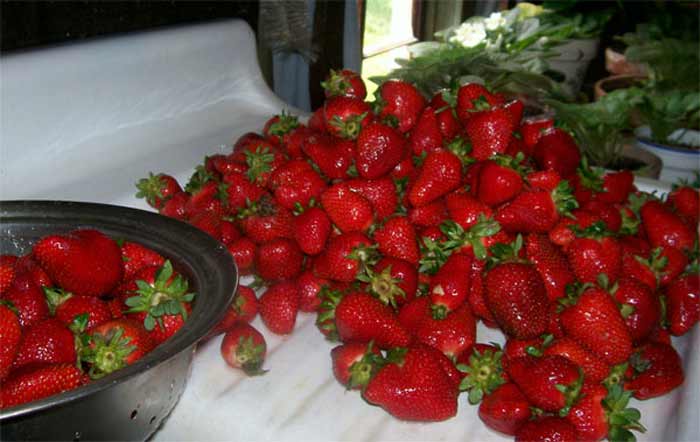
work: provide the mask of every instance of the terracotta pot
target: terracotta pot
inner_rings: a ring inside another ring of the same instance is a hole
[[[605,66],[607,71],[614,75],[630,74],[633,75],[641,75],[646,76],[647,72],[646,66],[641,64],[629,62],[623,53],[618,52],[613,49],[608,47],[605,51]]]
[[[594,85],[594,91],[595,99],[597,100],[608,93],[618,89],[625,89],[639,84],[647,78],[646,75],[634,74],[622,74],[620,75],[615,75],[603,78],[597,81]]]

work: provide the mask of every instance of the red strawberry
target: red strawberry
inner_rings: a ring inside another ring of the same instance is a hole
[[[138,190],[136,198],[145,198],[148,204],[155,209],[161,209],[167,200],[182,190],[176,179],[171,176],[162,173],[155,175],[149,172],[149,177],[141,179],[135,184]]]
[[[568,214],[573,209],[577,207],[576,201],[571,194],[571,189],[567,181],[563,181],[552,191],[534,190],[521,192],[512,200],[497,209],[495,218],[507,232],[536,233],[545,233],[552,229],[559,219],[560,215]]]
[[[221,241],[222,232],[221,229],[221,214],[210,210],[204,210],[190,215],[189,221],[190,224],[206,233],[218,241]]]
[[[373,268],[366,267],[363,273],[361,273],[356,277],[361,281],[367,283],[367,290],[374,295],[385,304],[391,305],[393,307],[399,307],[415,299],[418,283],[418,277],[415,265],[403,260],[389,256],[386,256],[378,261]]]
[[[395,119],[398,129],[401,133],[405,133],[411,130],[414,126],[427,103],[425,99],[413,85],[404,81],[398,80],[391,80],[385,82],[380,86],[377,95],[377,103],[381,109],[378,113],[379,117],[386,118]]]
[[[570,216],[562,217],[553,228],[549,231],[548,235],[551,242],[562,247],[564,250],[576,237],[575,230],[584,230],[596,222],[603,221],[596,215],[587,211],[579,209],[572,210]]]
[[[542,234],[529,234],[526,238],[525,245],[527,258],[533,262],[543,281],[550,301],[553,301],[566,295],[565,290],[567,285],[575,281],[575,277],[566,259],[566,256]]]
[[[486,265],[486,260],[473,259],[472,262],[472,266],[470,272],[470,288],[467,300],[471,309],[475,316],[483,321],[486,326],[494,328],[497,327],[495,319],[487,306],[484,297],[483,276]]]
[[[372,207],[368,200],[360,195],[351,191],[347,183],[342,182],[334,185],[325,190],[321,196],[321,204],[332,222],[343,232],[363,231],[367,230],[373,221],[373,214]]]
[[[232,158],[236,161],[241,163],[245,163],[248,167],[245,173],[250,182],[257,184],[263,187],[267,186],[271,175],[273,172],[287,161],[281,151],[272,144],[266,140],[255,142],[241,149],[234,149]]]
[[[321,84],[324,89],[324,93],[327,98],[339,96],[345,96],[364,100],[366,96],[366,88],[362,79],[358,73],[348,69],[344,69],[339,71],[335,70],[331,70],[325,80]]]
[[[384,255],[404,260],[417,265],[419,258],[419,251],[414,227],[406,216],[397,216],[387,220],[384,224],[375,231],[374,238],[378,246],[378,250]]]
[[[479,179],[477,195],[479,201],[489,206],[493,207],[510,200],[522,191],[523,181],[519,172],[515,169],[506,165],[502,165],[495,161],[486,161],[479,174]]]
[[[293,279],[301,272],[303,261],[303,254],[296,242],[292,240],[284,238],[278,238],[266,243],[260,244],[256,251],[255,265],[256,271],[260,277],[266,280],[271,281],[286,279]]]
[[[324,116],[328,133],[341,138],[352,139],[356,139],[361,131],[372,119],[372,113],[369,104],[360,99],[342,96],[338,96],[325,101],[324,106]]]
[[[337,346],[331,350],[331,354],[333,373],[337,381],[349,389],[360,389],[367,385],[370,379],[375,373],[383,361],[381,353],[372,343],[356,342],[351,342]]]
[[[635,398],[643,400],[663,395],[671,391],[682,384],[684,380],[684,374],[682,362],[676,350],[670,345],[658,343],[648,343],[640,348],[632,355],[630,360],[633,370],[632,378],[625,384],[625,389],[632,391]]]
[[[495,97],[482,85],[477,83],[468,83],[460,87],[457,92],[455,110],[458,118],[464,125],[476,112],[488,109],[491,105],[500,104],[495,101]]]
[[[178,193],[174,195],[168,200],[167,200],[159,211],[160,214],[173,218],[181,220],[186,220],[186,207],[188,203],[190,196],[188,193],[183,191]]]
[[[231,172],[224,175],[222,179],[222,183],[217,187],[217,191],[222,195],[226,203],[228,212],[235,215],[239,209],[244,209],[249,202],[254,202],[259,200],[266,194],[264,189],[260,186],[251,182],[245,174],[241,172]],[[285,173],[282,171],[275,171],[275,173]],[[286,202],[286,198],[282,198],[282,201]],[[222,193],[219,189],[223,189]]]
[[[89,332],[89,342],[88,347],[83,349],[80,354],[80,359],[90,365],[89,374],[91,378],[97,379],[133,363],[142,358],[154,348],[155,344],[147,331],[143,328],[142,324],[131,319],[124,318],[113,320],[100,324]]]
[[[539,139],[533,150],[533,157],[541,169],[550,170],[555,170],[564,179],[568,179],[575,175],[581,159],[581,155],[579,149],[574,140],[568,133],[561,129],[557,128],[553,128],[541,134]]]
[[[677,248],[690,250],[696,240],[697,236],[689,226],[679,217],[659,201],[650,200],[641,207],[640,213],[644,229],[648,239],[652,247],[667,246]]]
[[[482,215],[487,218],[492,217],[492,210],[485,204],[468,194],[458,190],[449,194],[445,198],[445,202],[450,219],[458,224],[464,229],[469,229],[478,223]]]
[[[47,273],[39,264],[32,254],[30,253],[18,258],[15,264],[15,282],[12,283],[18,287],[23,287],[27,285],[29,281],[33,281],[36,286],[41,287],[54,285],[54,283]]]
[[[19,372],[6,380],[0,388],[0,409],[3,409],[33,401],[76,388],[87,381],[85,376],[74,364],[65,363],[42,366],[30,371]]]
[[[503,353],[498,345],[494,344],[489,344],[475,343],[471,347],[464,351],[458,356],[456,361],[458,370],[464,375],[459,387],[461,391],[468,391],[468,400],[470,404],[474,405],[480,402],[484,396],[493,393],[497,388],[510,380],[507,374],[504,370],[501,361]]]
[[[617,306],[610,295],[603,289],[596,287],[591,287],[583,291],[577,298],[574,293],[570,299],[562,300],[568,306],[560,315],[562,325],[566,333],[595,355],[607,363],[613,365],[624,362],[632,354],[632,341],[623,318]]]
[[[700,274],[696,273],[690,273],[681,276],[666,287],[666,313],[669,324],[669,331],[675,336],[681,336],[688,332],[700,320]]]
[[[680,186],[673,189],[668,195],[667,200],[667,204],[674,208],[679,215],[686,218],[694,225],[698,225],[700,214],[700,193],[698,190],[688,186]]]
[[[621,249],[618,242],[601,222],[596,222],[584,230],[576,232],[578,236],[566,249],[567,256],[574,273],[581,282],[596,282],[599,275],[604,274],[610,282],[616,281],[620,275],[622,259]]]
[[[241,219],[240,223],[243,233],[258,244],[270,241],[277,238],[287,238],[292,239],[294,235],[293,226],[293,214],[287,209],[279,205],[274,199],[267,196],[263,196],[257,202],[251,202],[247,208],[241,211],[238,215]]]
[[[123,272],[123,264],[121,251],[117,243],[97,230],[91,229],[73,230],[68,235],[57,235],[47,236],[39,240],[33,247],[33,254],[55,283],[62,288],[77,295],[90,296],[100,296],[106,294],[120,282]]]
[[[650,334],[659,321],[661,313],[661,307],[657,296],[645,285],[631,278],[623,277],[618,280],[616,286],[611,287],[611,291],[616,301],[620,306],[620,310],[623,317],[628,328],[630,336],[634,342],[641,342]]]
[[[540,275],[532,264],[517,257],[522,244],[522,239],[519,235],[513,244],[502,248],[505,259],[489,270],[484,277],[484,298],[496,321],[507,335],[520,339],[532,338],[542,334],[546,330],[549,319],[549,304],[545,287]]]
[[[248,323],[243,322],[235,325],[223,337],[220,348],[220,352],[224,360],[230,367],[242,369],[249,376],[262,374],[266,373],[261,368],[265,360],[267,346],[263,335],[256,329]]]
[[[554,121],[550,118],[540,118],[536,119],[528,119],[522,122],[520,129],[525,145],[531,150],[533,149],[539,140],[543,132],[554,126]]]
[[[77,296],[59,289],[48,288],[44,288],[49,307],[54,316],[66,326],[70,326],[78,315],[87,314],[85,330],[89,330],[102,323],[112,319],[112,315],[110,310],[106,303],[101,299],[89,296]]]
[[[302,147],[303,151],[319,169],[321,173],[330,179],[349,178],[349,171],[353,161],[355,153],[355,143],[349,140],[339,140],[327,135],[319,133],[311,133],[304,141]]]
[[[526,356],[509,360],[507,367],[508,373],[511,378],[518,386],[530,402],[535,406],[549,412],[556,412],[564,416],[576,402],[580,395],[583,381],[583,377],[576,365],[568,359],[557,355],[537,357]]]
[[[314,273],[321,278],[339,281],[350,282],[354,280],[359,270],[360,266],[359,260],[352,257],[359,254],[356,249],[362,246],[367,247],[371,245],[370,240],[363,234],[359,232],[352,232],[334,237],[329,240],[326,250],[320,254],[314,262],[313,269]]]
[[[226,246],[232,256],[241,275],[247,275],[252,273],[253,269],[257,246],[252,240],[246,237],[242,237]]]
[[[271,117],[265,124],[262,132],[265,137],[275,145],[280,145],[283,137],[298,127],[299,127],[299,122],[297,117],[286,113],[283,110],[282,113]]]
[[[3,297],[7,301],[11,303],[17,311],[20,323],[23,329],[25,329],[39,323],[49,317],[49,311],[43,290],[37,285],[29,275],[25,274],[15,278],[13,284]]]
[[[416,341],[422,343],[438,350],[453,360],[473,345],[476,337],[476,322],[467,304],[462,307],[448,313],[439,313],[433,310],[432,316],[429,314],[420,324],[415,333]]]
[[[405,140],[400,133],[391,127],[377,122],[372,122],[364,127],[359,134],[357,140],[355,156],[355,162],[359,175],[364,178],[379,178],[392,170],[404,157],[406,153],[406,144]]]
[[[398,321],[392,309],[370,295],[358,292],[345,295],[335,308],[335,324],[339,338],[344,342],[365,342],[374,341],[379,348],[386,349],[397,346],[407,346],[411,341],[411,337]]]
[[[200,212],[208,211],[222,215],[224,214],[224,208],[223,201],[225,201],[226,194],[220,190],[227,185],[223,185],[213,180],[204,183],[201,187],[192,189],[188,185],[187,189],[191,194],[185,205],[185,213],[188,218],[192,217]]]
[[[439,226],[443,221],[447,219],[447,212],[445,204],[441,198],[428,204],[418,207],[413,207],[409,209],[408,217],[413,225],[422,227]]]
[[[517,386],[513,383],[502,384],[490,394],[486,395],[480,405],[478,413],[481,420],[490,428],[505,434],[514,435],[519,428],[531,418],[530,403]]]
[[[70,329],[56,319],[50,318],[26,329],[23,334],[13,366],[13,370],[32,364],[73,363],[76,361],[76,352],[74,336]]]
[[[515,442],[572,442],[577,441],[574,426],[566,420],[562,418],[551,416],[546,416],[535,420],[528,421],[518,429],[515,435]]]
[[[15,276],[15,264],[19,257],[12,255],[0,255],[0,296],[2,296],[11,286]]]
[[[465,124],[465,130],[468,136],[472,146],[472,156],[478,160],[485,160],[495,154],[502,154],[506,152],[511,139],[514,128],[509,112],[504,107],[496,107],[491,109],[473,114]]]
[[[228,245],[241,237],[241,233],[237,226],[231,221],[221,219],[219,223],[221,232],[221,241],[224,245]]]
[[[22,331],[17,314],[5,303],[0,303],[0,381],[4,380],[10,372],[14,361],[19,349],[22,336]]]
[[[303,149],[303,145],[306,138],[314,133],[314,130],[302,124],[301,124],[287,133],[282,138],[282,142],[281,147],[286,153],[290,160],[299,159],[304,159]],[[320,108],[321,112],[322,108]]]
[[[332,229],[331,221],[323,210],[317,207],[310,207],[294,218],[294,238],[302,252],[308,255],[317,255],[323,251]]]
[[[462,175],[462,164],[459,158],[449,151],[437,151],[428,154],[417,178],[409,193],[409,201],[414,207],[418,207],[426,205],[457,188],[460,184]]]
[[[250,323],[257,316],[258,310],[258,301],[254,290],[246,286],[239,285],[230,306],[221,320],[210,332],[207,336],[210,337],[216,336],[229,330],[236,324],[240,322]]]
[[[439,316],[443,316],[450,312],[454,311],[465,304],[469,293],[470,285],[470,279],[473,259],[467,255],[454,253],[448,257],[444,264],[439,269],[430,282],[429,293],[434,309]]]
[[[197,294],[189,291],[188,281],[180,274],[175,272],[170,261],[166,260],[162,267],[153,266],[142,269],[127,286],[127,292],[130,288],[134,292],[126,294],[125,304],[130,307],[126,312],[128,316],[142,323],[156,344],[162,343],[179,330],[186,320],[191,309],[191,303]]]
[[[392,215],[396,212],[398,203],[397,192],[397,186],[389,176],[376,179],[357,179],[346,181],[352,191],[361,195],[369,201],[375,213],[377,220],[382,220]]]
[[[326,183],[307,161],[299,160],[293,160],[279,167],[272,175],[270,181],[270,185],[273,190],[276,201],[282,206],[288,209],[293,210],[299,205],[306,208],[310,203],[312,199],[317,199],[326,187]]]
[[[299,310],[303,312],[316,312],[320,305],[321,301],[319,294],[322,288],[330,283],[326,280],[318,277],[310,270],[306,270],[299,275],[296,280],[296,283],[299,290]]]
[[[419,347],[404,349],[397,349],[388,356],[390,362],[380,369],[376,375],[371,379],[362,394],[364,399],[371,404],[379,405],[396,418],[409,421],[442,421],[454,416],[457,411],[457,391],[445,373],[438,358],[432,351]]]
[[[288,334],[292,332],[296,323],[299,301],[299,293],[297,285],[291,281],[282,281],[271,286],[263,293],[259,299],[259,313],[263,322],[270,331],[276,334]]]
[[[307,124],[309,128],[315,131],[320,132],[325,132],[326,128],[325,127],[324,108],[321,106],[315,110],[309,118]]]
[[[424,153],[427,153],[441,149],[443,144],[443,137],[435,111],[432,107],[428,106],[423,111],[415,127],[411,132],[408,139],[408,147],[414,155],[419,156]]]
[[[165,260],[165,258],[153,250],[140,244],[129,241],[124,241],[121,245],[122,260],[124,261],[124,267],[123,280],[131,279],[138,271],[144,267],[151,266],[162,266]]]
[[[557,355],[562,356],[570,360],[583,369],[585,381],[594,384],[599,383],[607,377],[610,371],[610,366],[606,363],[580,345],[573,339],[567,336],[563,336],[546,345],[544,351],[544,355]]]

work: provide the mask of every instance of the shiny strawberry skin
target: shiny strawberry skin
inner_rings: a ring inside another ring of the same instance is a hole
[[[617,288],[613,295],[619,305],[629,331],[630,336],[634,342],[641,342],[648,337],[654,328],[659,322],[661,314],[661,306],[657,295],[655,295],[649,287],[631,278],[623,277],[617,281]]]
[[[595,282],[600,274],[606,274],[609,281],[614,282],[619,278],[622,264],[622,257],[620,245],[616,239],[611,237],[604,237],[600,239],[588,238],[576,238],[568,247],[566,252],[570,264],[577,278],[582,282]]]
[[[377,122],[373,122],[364,127],[358,135],[355,156],[355,162],[359,175],[364,178],[372,179],[381,177],[392,170],[404,157],[407,151],[406,142],[400,133],[391,127]]]
[[[506,152],[512,136],[512,132],[514,128],[509,112],[505,109],[501,107],[496,107],[491,109],[473,114],[467,121],[465,125],[465,130],[472,145],[472,151],[471,155],[478,160],[485,160],[495,154],[502,154]]]
[[[535,420],[529,421],[522,425],[516,433],[515,438],[515,442],[573,442],[577,441],[575,427],[569,422],[562,418],[551,416],[546,416]]]
[[[127,318],[121,318],[112,320],[101,324],[89,331],[89,335],[94,338],[99,335],[98,339],[110,342],[118,332],[121,334],[122,339],[128,339],[126,346],[133,347],[123,359],[124,365],[132,364],[143,357],[155,348],[156,344],[143,326],[141,322]]]
[[[257,375],[265,373],[261,368],[266,358],[267,346],[264,336],[256,329],[248,323],[236,323],[231,329],[226,332],[221,342],[220,348],[220,352],[224,360],[230,367],[242,369],[247,375]]]
[[[124,267],[123,280],[131,279],[141,268],[148,266],[162,266],[165,260],[163,256],[153,250],[142,245],[131,241],[124,241],[121,245],[122,260],[124,261]]]
[[[414,264],[418,263],[420,254],[417,242],[415,229],[406,216],[397,216],[387,220],[385,223],[374,232],[374,239],[378,246],[378,250],[385,255],[404,260]]]
[[[334,237],[329,240],[326,250],[320,254],[314,262],[313,269],[314,273],[321,278],[344,282],[352,282],[355,278],[359,270],[359,262],[355,259],[349,256],[357,246],[368,246],[372,244],[370,240],[363,234],[359,232],[352,232]]]
[[[355,153],[355,143],[350,140],[340,140],[325,134],[319,133],[311,133],[304,141],[302,145],[303,151],[327,178],[332,179],[349,178],[348,172],[353,160]]]
[[[533,149],[544,131],[554,126],[554,121],[550,118],[541,118],[539,119],[530,119],[523,121],[520,130],[525,144],[529,149]]]
[[[430,315],[422,321],[415,334],[416,341],[437,349],[447,356],[452,360],[454,360],[465,351],[473,346],[476,339],[476,322],[468,306],[464,304],[462,307],[439,317]]]
[[[281,281],[269,287],[259,298],[259,313],[262,320],[266,327],[273,333],[281,335],[289,334],[293,331],[296,322],[299,304],[299,294],[297,285],[292,281]]]
[[[666,246],[690,250],[697,239],[697,236],[688,225],[683,222],[681,218],[674,213],[660,202],[652,200],[645,203],[640,210],[643,227],[649,241],[652,247]]]
[[[685,379],[682,361],[678,353],[671,345],[658,343],[648,343],[637,350],[633,356],[632,363],[634,374],[624,385],[626,390],[632,390],[635,398],[643,400],[664,395],[681,385]]]
[[[555,128],[542,133],[537,143],[533,149],[533,157],[541,169],[548,170],[555,170],[564,179],[568,179],[576,174],[577,169],[581,160],[581,155],[579,149],[574,140],[568,133],[559,128]]]
[[[19,257],[12,255],[6,254],[4,255],[0,255],[0,296],[2,296],[11,286],[15,276],[15,264]]]
[[[479,174],[479,181],[477,198],[483,203],[489,206],[493,207],[508,201],[515,197],[521,190],[523,186],[523,181],[519,173],[513,169],[498,164],[492,161],[486,161]]]
[[[76,359],[76,351],[73,333],[63,324],[59,321],[53,318],[49,318],[25,330],[23,334],[13,366],[13,370],[32,364],[70,363],[74,363]]]
[[[380,221],[394,214],[397,210],[398,204],[397,189],[393,180],[387,176],[376,179],[358,179],[348,180],[347,183],[352,191],[361,195],[369,201],[375,213],[376,219]]]
[[[112,315],[105,301],[98,298],[86,296],[71,296],[55,308],[55,317],[65,325],[69,327],[77,315],[88,314],[88,320],[84,330],[89,330],[100,324],[112,319]]]
[[[253,272],[257,246],[254,241],[246,237],[242,237],[226,246],[229,252],[230,252],[236,264],[237,268],[241,275],[247,275]]]
[[[600,288],[594,287],[584,291],[577,300],[576,304],[565,309],[561,314],[561,323],[566,333],[595,355],[610,365],[618,364],[627,360],[632,352],[632,341],[625,323],[617,306],[608,293]]]
[[[408,148],[414,155],[419,156],[424,153],[427,153],[441,149],[443,144],[443,137],[435,111],[432,107],[429,106],[424,109],[419,118],[415,128],[411,132],[408,139]]]
[[[324,106],[324,115],[326,126],[326,130],[331,134],[337,137],[351,139],[356,139],[363,127],[367,125],[371,120],[373,116],[369,104],[360,99],[342,96],[338,96],[325,101]]]
[[[559,214],[549,191],[524,191],[516,196],[514,199],[497,209],[495,215],[495,219],[506,231],[528,233],[532,232],[537,233],[545,233],[551,230],[559,219]]]
[[[510,336],[521,339],[531,338],[542,334],[546,329],[549,321],[548,300],[545,287],[539,274],[533,265],[522,263],[513,263],[505,262],[488,271],[484,279],[485,297],[486,304],[503,331]]]
[[[328,215],[331,221],[343,232],[366,231],[373,222],[373,211],[370,202],[359,194],[352,191],[347,183],[339,183],[330,187],[323,192],[320,199],[323,208]]]
[[[332,224],[326,213],[321,209],[317,207],[311,207],[295,217],[294,222],[294,238],[302,252],[308,255],[316,255],[322,252],[324,249],[332,229]]]
[[[298,203],[303,207],[307,207],[312,199],[318,199],[326,186],[325,182],[309,163],[303,160],[293,160],[279,167],[272,175],[270,181],[270,185],[273,190],[276,201],[282,206],[291,210],[295,209]]]
[[[480,419],[489,427],[495,430],[508,435],[514,435],[519,428],[531,418],[530,403],[517,386],[513,383],[507,383],[500,386],[490,394],[486,395],[479,406],[478,414]]]
[[[399,80],[391,80],[383,83],[380,87],[377,95],[381,97],[381,101],[383,105],[379,114],[380,117],[392,117],[396,119],[398,124],[398,129],[401,133],[405,133],[412,129],[416,123],[423,108],[427,105],[426,101],[417,89],[411,84],[407,82]]]
[[[454,416],[457,411],[457,390],[447,376],[439,361],[433,352],[419,347],[411,347],[406,351],[400,364],[390,363],[383,367],[369,383],[361,396],[371,404],[379,405],[396,418],[408,421],[442,421]]]
[[[318,295],[323,287],[329,285],[328,281],[313,274],[312,270],[306,270],[297,277],[296,282],[299,292],[299,310],[303,312],[316,312],[320,306],[321,300]]]
[[[135,184],[139,192],[136,195],[137,198],[145,198],[148,204],[155,209],[161,209],[167,200],[176,194],[183,191],[176,179],[169,175],[160,173],[156,175],[149,173],[149,177],[141,179]]]
[[[576,384],[582,382],[578,368],[573,362],[561,356],[554,355],[538,357],[526,356],[509,360],[507,368],[509,376],[516,383],[523,393],[533,405],[546,411],[557,412],[574,403],[579,394],[580,384],[577,391]],[[559,390],[558,385],[571,388],[571,393],[566,393]]]
[[[264,279],[268,281],[274,281],[286,279],[294,279],[301,271],[304,259],[303,254],[296,241],[284,238],[278,238],[269,242],[261,244],[257,248],[255,260],[255,266],[257,274]]]
[[[438,151],[428,154],[425,160],[415,183],[411,188],[409,194],[409,200],[412,206],[417,207],[426,205],[445,195],[458,187],[461,182],[462,172],[462,164],[458,157],[449,151]]]
[[[582,392],[582,397],[577,404],[573,406],[566,418],[576,428],[576,432],[578,440],[593,441],[603,440],[608,435],[608,416],[601,402],[605,399],[608,393],[606,387],[598,383],[585,383]]]
[[[453,253],[440,268],[431,280],[428,293],[434,306],[439,307],[443,310],[443,314],[449,312],[456,310],[466,303],[469,293],[470,288],[472,264],[473,258],[469,255]]]
[[[0,381],[4,380],[10,372],[14,361],[18,351],[22,336],[22,331],[18,317],[6,304],[0,304]]]
[[[339,338],[344,342],[365,342],[374,341],[379,348],[384,349],[400,346],[407,346],[411,341],[411,337],[398,321],[393,310],[368,294],[359,292],[346,295],[340,301],[335,310],[335,322]]]
[[[550,301],[554,301],[559,298],[565,296],[565,290],[567,285],[575,281],[575,276],[569,265],[565,254],[558,249],[544,234],[530,234],[526,236],[525,246],[526,254],[528,259],[533,262],[543,281]]]
[[[669,331],[675,336],[680,336],[686,333],[700,321],[700,274],[696,273],[689,273],[680,277],[671,283],[666,288],[667,304],[667,317],[669,324]]]
[[[602,382],[608,375],[611,367],[606,363],[580,345],[573,339],[567,336],[556,339],[544,349],[544,355],[558,355],[567,358],[583,369],[585,381],[593,384]]]
[[[3,409],[37,400],[79,387],[87,382],[87,378],[74,364],[64,363],[42,366],[30,371],[18,373],[7,379],[0,388],[0,409]]]
[[[322,85],[324,89],[324,93],[327,98],[338,96],[345,96],[364,100],[366,96],[366,88],[360,75],[352,70],[345,69],[338,71],[331,70]]]
[[[674,208],[678,214],[688,219],[691,223],[698,224],[700,215],[700,190],[687,186],[680,186],[669,193],[667,200],[667,204]]]
[[[455,112],[458,118],[464,124],[476,113],[477,109],[474,102],[476,100],[482,100],[487,101],[489,105],[494,104],[492,96],[488,90],[483,85],[476,83],[468,83],[460,87],[457,92]]]
[[[44,293],[40,287],[36,284],[30,275],[24,274],[16,277],[12,285],[5,294],[3,298],[11,303],[16,308],[21,326],[25,329],[41,322],[45,319],[49,317],[49,310]]]
[[[382,357],[380,350],[374,346],[364,342],[350,342],[335,347],[331,350],[332,368],[334,376],[339,383],[349,389],[360,389],[364,387],[368,381],[372,371],[372,367],[371,360],[367,360],[367,354]],[[361,368],[362,369],[361,380],[354,377],[352,373]]]
[[[42,238],[33,246],[33,254],[55,283],[64,289],[77,295],[92,296],[100,296],[106,294],[119,283],[123,274],[123,264],[121,250],[115,241],[94,229],[73,230],[68,235],[53,235]]]

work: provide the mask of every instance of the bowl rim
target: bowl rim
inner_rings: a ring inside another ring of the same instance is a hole
[[[193,255],[179,255],[191,270],[205,268],[203,283],[207,284],[207,292],[211,291],[214,302],[196,302],[188,319],[177,333],[136,362],[106,376],[74,389],[31,402],[0,410],[0,423],[39,412],[51,407],[64,405],[113,386],[145,372],[152,367],[162,364],[193,347],[214,327],[223,316],[237,289],[239,274],[234,260],[224,245],[199,229],[184,222],[152,212],[128,207],[99,203],[47,200],[0,200],[0,234],[4,235],[6,222],[20,222],[24,219],[41,219],[50,224],[63,220],[77,220],[79,227],[88,227],[105,222],[104,230],[119,230],[123,227],[127,238],[137,231],[154,235],[159,241],[171,236],[188,240],[167,247],[178,250],[193,252]],[[202,287],[197,287],[197,299],[201,299]],[[162,247],[154,247],[162,255]],[[192,279],[194,275],[189,275],[188,280]],[[165,257],[172,260],[173,255]]]

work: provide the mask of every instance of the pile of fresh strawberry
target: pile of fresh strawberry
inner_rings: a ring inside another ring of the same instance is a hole
[[[173,335],[185,323],[196,293],[189,292],[187,279],[174,270],[170,261],[152,249],[131,241],[116,241],[97,230],[85,228],[72,231],[67,234],[45,236],[35,243],[31,251],[24,256],[0,255],[0,410],[72,389],[122,368],[136,361]]]
[[[698,271],[698,190],[681,185],[663,200],[636,190],[631,172],[604,173],[588,165],[573,138],[548,118],[523,119],[523,104],[471,83],[427,100],[409,83],[388,80],[379,88],[375,103],[365,102],[365,86],[354,72],[332,72],[326,83],[327,99],[305,124],[283,113],[268,120],[260,134],[250,132],[237,139],[230,153],[207,156],[182,191],[175,178],[161,173],[139,181],[139,194],[162,213],[192,223],[227,245],[242,275],[254,274],[265,288],[257,299],[252,291],[238,297],[223,331],[230,330],[222,343],[222,354],[230,364],[258,374],[265,354],[265,339],[248,323],[258,313],[271,333],[291,334],[299,312],[316,312],[318,329],[330,340],[341,342],[331,353],[335,377],[344,385],[361,390],[361,397],[402,420],[439,421],[456,415],[459,392],[466,392],[487,426],[521,440],[629,440],[632,430],[642,430],[637,410],[626,408],[629,398],[645,399],[662,395],[683,383],[681,359],[669,339],[684,334],[698,322],[700,282]],[[505,347],[477,342],[476,325],[478,320],[505,333]]]

